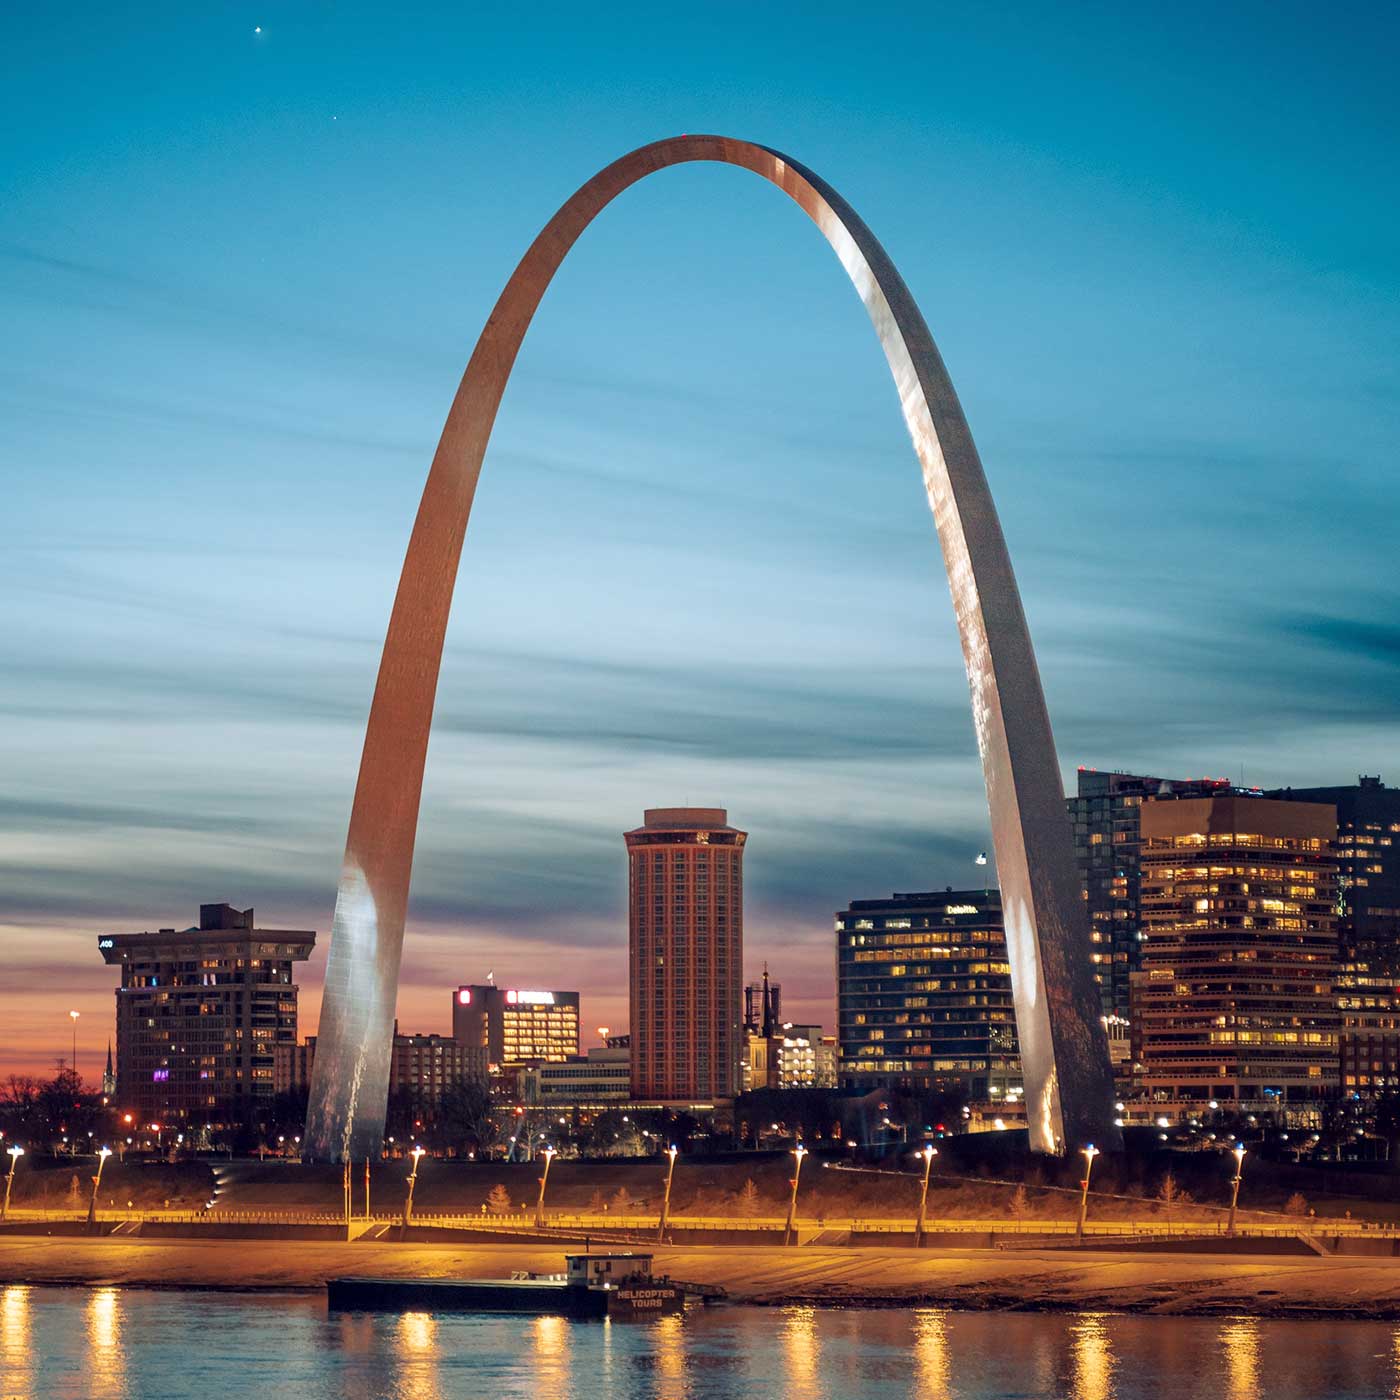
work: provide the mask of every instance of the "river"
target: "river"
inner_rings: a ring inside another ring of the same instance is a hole
[[[938,1309],[858,1310],[719,1308],[638,1324],[572,1322],[557,1318],[408,1315],[328,1315],[323,1300],[308,1294],[254,1294],[0,1285],[0,1397],[7,1400],[203,1400],[279,1396],[305,1400],[450,1400],[454,1397],[535,1400],[873,1400],[905,1395],[927,1400],[990,1400],[994,1397],[1069,1397],[1073,1400],[1301,1400],[1400,1397],[1400,1328],[1389,1324],[1148,1317],[1101,1314],[961,1313]]]

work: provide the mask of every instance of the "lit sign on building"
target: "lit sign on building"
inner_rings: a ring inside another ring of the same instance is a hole
[[[99,949],[109,949],[114,947],[114,940],[111,938],[100,938],[98,945]]]
[[[556,1000],[552,991],[507,990],[506,999],[509,1004],[532,1005],[554,1005]]]
[[[457,997],[458,1001],[461,1005],[469,1005],[471,1002],[471,993],[470,988],[464,987],[458,989]]]
[[[168,1068],[160,1068],[152,1071],[152,1080],[156,1082],[169,1081],[170,1072]]]
[[[960,904],[946,906],[946,914],[951,915],[974,914],[979,913],[979,909],[975,906],[966,904]]]

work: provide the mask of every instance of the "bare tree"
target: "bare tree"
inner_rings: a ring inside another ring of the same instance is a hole
[[[1189,1203],[1192,1199],[1189,1193],[1179,1186],[1172,1171],[1168,1169],[1158,1188],[1157,1197],[1164,1205],[1168,1237],[1171,1233],[1173,1206],[1179,1206]]]
[[[1024,1185],[1018,1185],[1009,1203],[1009,1208],[1019,1228],[1023,1222],[1029,1208],[1029,1197]]]

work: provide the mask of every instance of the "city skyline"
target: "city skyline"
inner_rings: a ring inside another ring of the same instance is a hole
[[[960,18],[938,40],[962,60],[945,109],[892,137],[864,50],[822,113],[778,119],[741,61],[695,114],[639,86],[572,90],[582,122],[511,108],[513,127],[445,105],[448,75],[427,65],[420,127],[393,95],[404,57],[393,36],[287,16],[256,37],[232,10],[172,22],[170,34],[101,35],[156,84],[70,103],[37,127],[38,80],[15,75],[10,212],[0,211],[0,297],[28,352],[5,369],[17,550],[5,561],[4,935],[14,960],[0,1073],[66,1057],[74,1006],[83,1065],[95,1079],[112,1026],[110,982],[91,960],[91,936],[179,923],[202,898],[257,905],[273,924],[327,932],[350,783],[406,525],[432,437],[483,309],[552,199],[635,139],[705,125],[789,147],[829,175],[887,241],[949,359],[993,477],[1071,784],[1074,763],[1305,786],[1390,773],[1398,684],[1395,581],[1374,566],[1398,511],[1388,481],[1396,440],[1387,296],[1395,251],[1357,232],[1388,222],[1360,205],[1395,200],[1394,155],[1373,132],[1379,70],[1327,68],[1338,38],[1271,9],[1270,72],[1217,84],[1232,46],[1203,55],[1178,32],[1122,50],[1117,72],[1092,72],[1048,26],[1039,59],[1016,58],[1024,98],[995,113],[975,87],[994,59],[997,21]],[[469,568],[493,604],[453,622],[430,763],[400,1020],[440,1031],[439,989],[485,975],[530,984],[542,962],[585,993],[586,1025],[624,1024],[627,908],[614,837],[647,804],[715,802],[751,830],[747,973],[773,959],[795,1017],[831,1023],[831,914],[854,897],[971,883],[987,825],[932,527],[924,527],[879,356],[821,246],[802,247],[779,200],[724,185],[746,234],[683,213],[721,187],[704,174],[673,172],[593,231],[544,307],[487,463]],[[443,163],[455,171],[429,229],[385,212],[369,231],[337,193],[381,176],[389,199]],[[752,631],[735,641],[736,605],[711,617],[637,592],[667,557],[743,596]],[[1176,77],[1201,65],[1202,109],[1161,132],[1131,94],[1153,65]],[[1306,117],[1279,110],[1268,132],[1240,112],[1295,80],[1312,84]],[[68,81],[80,86],[112,52],[80,33]],[[554,881],[521,891],[510,850],[550,859]],[[923,163],[927,188],[908,210],[897,185],[908,162]],[[315,1026],[322,951],[304,982],[303,1029]],[[275,94],[296,80],[296,96],[249,116],[239,93]],[[239,180],[248,208],[220,219],[221,181]],[[563,591],[554,560],[586,568],[592,587]],[[47,22],[26,16],[12,36],[21,59]],[[204,56],[184,73],[165,59],[194,36]],[[1286,178],[1263,158],[1283,137],[1297,156]],[[1112,182],[1134,144],[1147,148],[1136,182]],[[1095,98],[1120,113],[1116,136],[1095,129]],[[470,850],[461,833],[486,824],[500,841]],[[475,178],[491,193],[486,220],[464,193]],[[1070,80],[1076,100],[1029,110]],[[62,165],[63,144],[88,151],[90,165]],[[556,508],[526,528],[537,496]],[[809,475],[830,503],[805,503]],[[528,150],[530,181],[509,169]]]

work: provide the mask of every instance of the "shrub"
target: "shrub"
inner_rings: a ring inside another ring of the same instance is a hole
[[[1283,1209],[1287,1215],[1300,1217],[1308,1215],[1308,1201],[1301,1193],[1295,1191],[1288,1198]]]
[[[494,1214],[505,1214],[511,1211],[512,1204],[509,1193],[505,1186],[498,1183],[488,1195],[487,1202],[488,1209]]]

